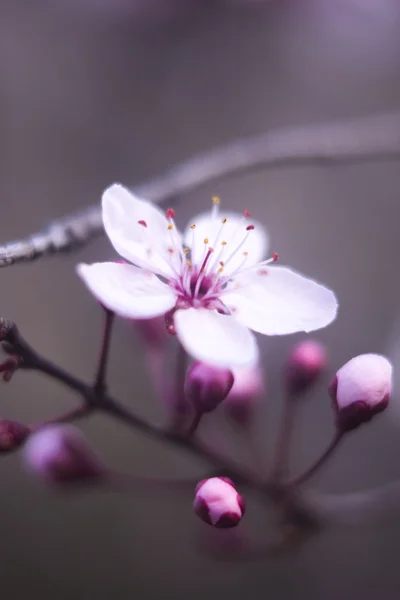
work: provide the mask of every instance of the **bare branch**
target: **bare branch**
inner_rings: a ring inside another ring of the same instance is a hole
[[[259,168],[344,161],[381,160],[400,156],[400,112],[330,123],[293,127],[238,140],[194,157],[174,167],[161,176],[136,187],[135,192],[160,204],[169,203],[177,197],[206,183],[230,175]],[[103,233],[100,205],[96,204],[76,214],[54,221],[48,228],[23,240],[12,242],[0,247],[0,268],[21,262],[33,261],[43,256],[72,251],[88,243]]]
[[[400,481],[393,481],[378,487],[363,491],[340,494],[330,494],[307,490],[303,492],[302,500],[309,511],[322,521],[338,525],[350,526],[383,524],[393,522],[393,519],[400,516]]]

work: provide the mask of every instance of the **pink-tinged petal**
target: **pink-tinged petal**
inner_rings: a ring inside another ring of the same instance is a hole
[[[162,282],[153,274],[132,265],[115,263],[96,263],[91,265],[83,264],[78,265],[77,272],[90,290],[103,305],[117,314],[126,318],[151,318],[165,313],[175,305],[176,297],[172,289]]]
[[[158,209],[155,205],[132,194],[129,190],[118,184],[114,184],[105,191],[102,198],[103,222],[105,230],[111,242],[116,250],[122,257],[139,266],[150,270],[155,273],[170,277],[174,274],[173,266],[179,264],[178,247],[180,243],[180,234],[175,229],[171,232],[168,228],[169,224],[163,212]]]
[[[335,319],[338,307],[337,299],[332,291],[321,285],[285,267],[268,266],[259,268],[236,278],[227,292],[221,298],[239,321],[254,331],[268,335],[278,335],[289,334],[302,331],[308,332],[325,327]]]
[[[185,310],[178,310],[174,316],[175,327],[179,340],[187,352],[192,356],[197,359],[216,366],[247,365],[255,363],[258,357],[258,350],[255,338],[251,332],[232,317],[220,314],[213,310],[189,308]]]
[[[268,247],[268,236],[264,227],[250,218],[245,218],[240,214],[221,211],[214,217],[212,212],[204,213],[194,218],[191,224],[195,224],[195,230],[188,226],[184,234],[185,244],[192,249],[192,263],[200,265],[204,258],[204,240],[208,238],[208,245],[214,249],[214,254],[208,262],[209,270],[213,265],[219,268],[219,262],[224,260],[225,264],[223,274],[228,276],[235,271],[244,263],[248,268],[255,265],[265,258]],[[222,221],[225,217],[227,219],[221,232]],[[245,243],[241,244],[247,235]],[[223,247],[221,242],[227,242]],[[247,230],[249,226],[254,228]],[[245,258],[244,252],[248,253]],[[237,248],[238,252],[234,253]]]

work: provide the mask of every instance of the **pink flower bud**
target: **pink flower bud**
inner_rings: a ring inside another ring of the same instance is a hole
[[[338,370],[329,387],[329,391],[332,398],[337,420],[337,426],[342,431],[349,431],[370,420],[373,416],[387,408],[392,387],[392,364],[383,356],[375,354],[364,354],[353,358]]]
[[[295,345],[290,352],[285,368],[285,376],[287,388],[290,394],[297,395],[303,393],[316,383],[316,382],[326,368],[328,361],[325,347],[320,343],[314,340],[305,340]]]
[[[193,404],[196,410],[200,412],[211,412],[226,398],[233,385],[234,377],[230,370],[215,367],[199,361],[192,364],[188,370],[185,383],[185,395]]]
[[[265,393],[265,381],[263,369],[258,364],[251,367],[236,367],[232,369],[234,380],[233,385],[224,403],[224,408],[227,413],[233,420],[242,425],[247,425],[252,417],[256,403]]]
[[[133,320],[133,325],[142,339],[149,347],[156,348],[164,346],[167,339],[165,321],[164,317],[164,316],[147,319],[137,319]]]
[[[59,484],[82,482],[99,478],[104,473],[104,469],[96,457],[92,452],[85,439],[78,429],[69,425],[53,425],[43,427],[31,435],[25,446],[25,460],[30,469],[50,483]]]
[[[236,526],[241,520],[245,512],[245,500],[237,491],[230,479],[221,477],[216,477],[200,481],[196,488],[196,493],[193,507],[195,512],[202,520],[211,525],[218,528],[228,528]]]
[[[7,452],[12,451],[21,446],[30,433],[30,428],[21,423],[15,421],[4,419],[0,419],[0,452]]]

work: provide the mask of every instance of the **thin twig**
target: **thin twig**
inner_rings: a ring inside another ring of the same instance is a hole
[[[106,378],[110,347],[112,330],[115,314],[111,311],[104,307],[103,307],[105,316],[104,323],[104,327],[99,359],[97,368],[97,372],[94,385],[94,389],[99,395],[104,394],[106,387]]]
[[[204,184],[230,175],[261,168],[346,161],[381,160],[400,157],[400,112],[384,114],[335,122],[287,128],[235,141],[198,155],[172,168],[161,176],[133,188],[137,194],[161,204],[170,203],[178,197]],[[0,246],[0,268],[22,262],[32,261],[44,256],[73,251],[92,241],[103,233],[100,204],[95,204],[76,214],[56,220],[47,228],[22,240],[16,241]]]
[[[280,481],[287,476],[289,467],[290,449],[293,434],[295,415],[297,404],[296,400],[288,394],[284,397],[283,411],[279,428],[273,467],[271,478],[275,481]]]
[[[329,445],[320,457],[316,461],[312,466],[307,469],[304,473],[291,482],[288,485],[296,488],[303,484],[316,474],[320,469],[333,454],[336,450],[339,444],[343,439],[343,432],[337,429]]]

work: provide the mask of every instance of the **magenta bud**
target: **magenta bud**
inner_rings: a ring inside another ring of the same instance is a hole
[[[229,528],[237,526],[241,520],[245,512],[245,500],[238,492],[230,479],[221,477],[216,477],[200,481],[196,488],[196,493],[193,507],[196,514],[205,522],[217,528]]]
[[[213,411],[227,396],[232,387],[234,380],[233,374],[230,370],[218,368],[199,361],[197,361],[190,366],[186,375],[185,388],[185,395],[193,404],[197,411],[204,413]]]
[[[84,482],[100,478],[104,473],[104,469],[79,430],[70,425],[50,425],[39,429],[30,436],[25,447],[25,460],[30,469],[49,483],[56,484],[66,484]]]
[[[288,392],[293,395],[298,395],[303,393],[313,386],[325,370],[328,363],[327,353],[325,347],[320,343],[314,340],[305,340],[295,345],[292,349],[287,360],[284,373]]]
[[[224,409],[231,418],[239,424],[244,426],[248,425],[254,413],[255,406],[259,400],[265,393],[265,381],[263,369],[258,364],[250,367],[236,367],[232,369],[234,380],[233,385],[224,403]]]
[[[20,447],[29,435],[30,431],[29,427],[21,423],[6,419],[0,419],[0,452],[7,452],[12,451]]]
[[[356,428],[363,423],[370,421],[373,416],[381,412],[387,407],[392,388],[392,365],[386,357],[375,354],[365,354],[354,357],[338,370],[329,387],[329,391],[332,398],[334,409],[336,413],[337,425],[342,432],[349,431]]]

